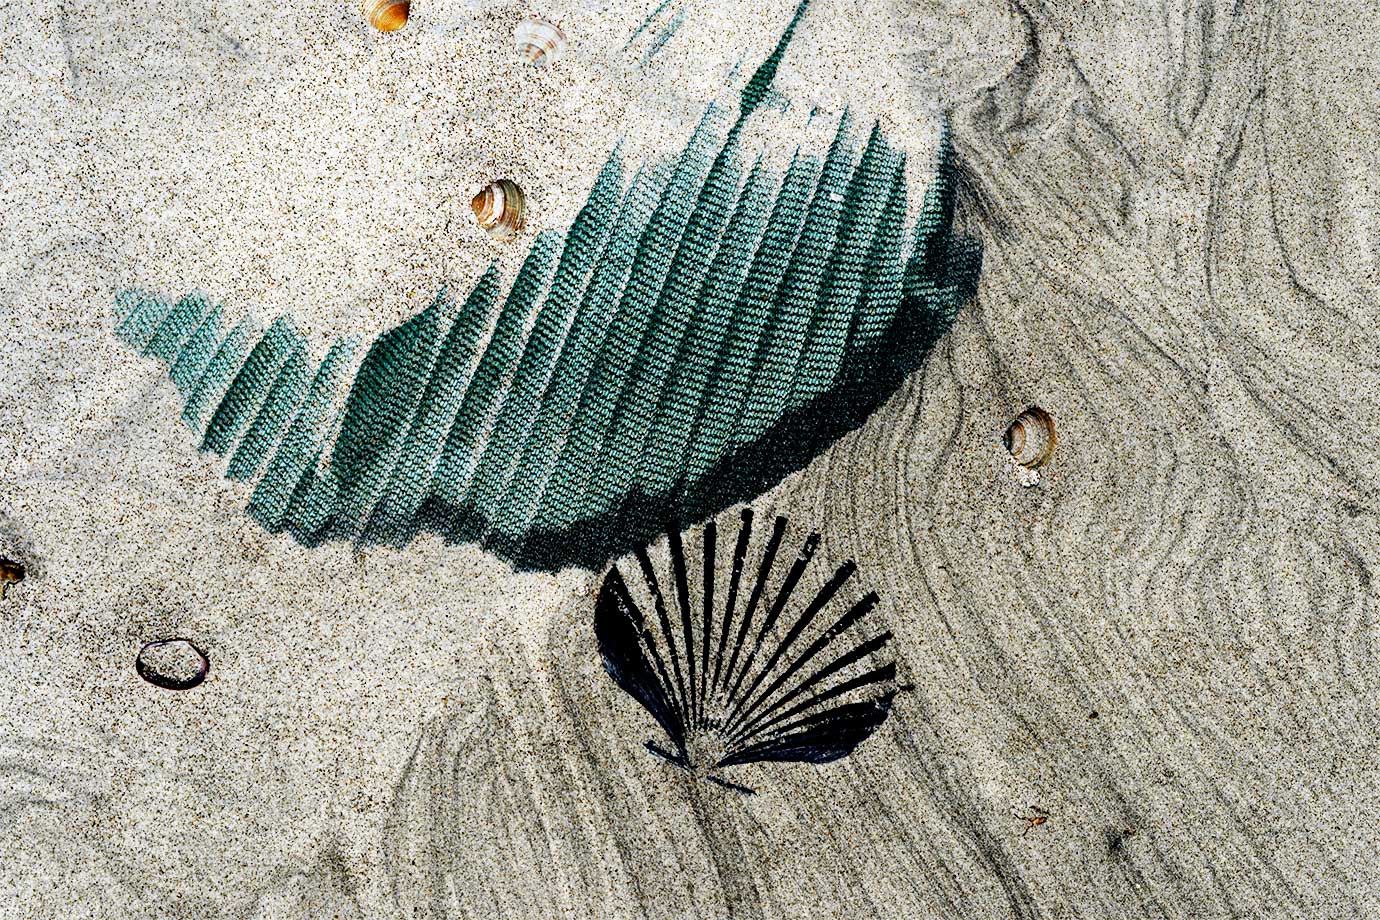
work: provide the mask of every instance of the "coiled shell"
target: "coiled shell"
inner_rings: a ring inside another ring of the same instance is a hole
[[[538,17],[530,17],[518,25],[514,32],[514,42],[516,50],[527,62],[536,67],[551,66],[567,47],[567,37],[559,25]]]
[[[364,0],[363,11],[367,20],[379,31],[390,32],[402,29],[407,23],[410,11],[410,0]]]
[[[1021,479],[1024,485],[1033,485],[1039,481],[1037,470],[1049,461],[1057,441],[1053,417],[1045,410],[1037,406],[1032,406],[1020,414],[1007,429],[1003,437],[1003,444],[1013,461],[1022,472]]]
[[[494,239],[508,240],[517,236],[524,227],[526,206],[525,195],[517,183],[509,179],[500,179],[488,185],[472,199],[471,206],[480,227]]]
[[[606,672],[653,716],[669,738],[669,750],[649,741],[647,749],[671,763],[728,788],[751,791],[715,773],[729,767],[771,761],[825,763],[848,755],[885,721],[897,690],[897,668],[887,650],[891,632],[874,633],[865,626],[879,596],[847,585],[857,566],[847,561],[813,595],[791,598],[820,542],[820,534],[811,534],[795,559],[782,545],[788,521],[778,516],[763,549],[752,548],[753,511],[744,509],[726,580],[716,574],[718,553],[715,521],[704,527],[701,553],[688,554],[676,530],[669,533],[670,566],[657,571],[645,548],[636,551],[637,567],[626,580],[617,565],[606,574],[595,608],[595,631]]]

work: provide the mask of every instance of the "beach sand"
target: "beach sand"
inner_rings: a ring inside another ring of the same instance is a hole
[[[251,491],[198,449],[162,365],[131,353],[114,334],[117,291],[203,292],[237,318],[288,315],[321,355],[336,336],[366,342],[427,306],[443,284],[466,290],[495,259],[509,281],[538,232],[568,227],[613,148],[634,164],[673,156],[713,98],[728,98],[779,39],[795,3],[684,2],[635,35],[655,4],[572,2],[560,11],[571,46],[551,69],[527,68],[510,44],[526,8],[509,2],[417,2],[406,30],[381,35],[349,4],[85,2],[16,4],[0,24],[0,317],[0,555],[25,562],[28,576],[0,599],[0,915],[18,917],[1360,917],[1380,912],[1375,636],[1380,605],[1380,474],[1372,450],[1380,403],[1380,55],[1371,8],[1359,3],[1109,4],[817,0],[802,20],[774,86],[791,104],[751,145],[783,162],[813,129],[808,113],[876,119],[903,151],[916,208],[947,118],[963,180],[957,224],[984,247],[980,288],[926,362],[868,422],[754,502],[760,519],[786,513],[794,546],[815,529],[831,566],[853,558],[881,605],[907,682],[883,728],[844,761],[745,767],[746,798],[705,783],[647,754],[653,722],[604,675],[590,624],[602,571],[522,572],[483,550],[423,536],[407,547],[306,546],[263,530],[243,512]],[[1022,487],[1000,441],[1007,424],[1031,404],[1054,413],[1060,440],[1038,486]],[[145,641],[188,637],[212,663],[203,685],[174,693],[141,681],[133,661]],[[494,242],[474,224],[469,197],[500,175],[528,190],[532,219],[517,241]],[[661,47],[654,36],[681,8],[685,17]]]

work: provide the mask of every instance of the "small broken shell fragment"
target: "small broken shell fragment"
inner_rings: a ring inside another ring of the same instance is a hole
[[[1022,486],[1032,486],[1038,483],[1040,478],[1038,469],[1046,464],[1050,458],[1057,441],[1053,417],[1048,412],[1037,406],[1032,406],[1020,414],[1007,429],[1003,436],[1003,444],[1016,467]]]
[[[410,0],[364,0],[363,9],[365,17],[377,30],[385,32],[392,32],[402,29],[407,23],[410,11]]]
[[[500,179],[488,185],[472,199],[471,206],[480,227],[493,238],[499,240],[509,240],[517,236],[525,225],[525,213],[526,207],[525,194],[515,182],[509,179]]]
[[[559,25],[535,16],[525,20],[516,27],[514,33],[514,42],[516,50],[526,61],[535,67],[547,67],[554,63],[565,50],[568,42],[565,34]]]
[[[209,670],[209,661],[205,654],[188,640],[178,638],[148,642],[142,647],[136,657],[135,668],[139,676],[147,682],[163,689],[180,691],[194,688],[203,682]]]
[[[4,597],[9,587],[23,581],[26,576],[26,568],[22,563],[0,556],[0,598]]]

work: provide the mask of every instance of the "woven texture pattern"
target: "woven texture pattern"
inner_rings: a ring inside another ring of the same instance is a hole
[[[308,545],[335,538],[403,544],[424,530],[458,541],[477,541],[523,566],[595,565],[659,532],[666,521],[689,522],[763,491],[865,419],[923,357],[974,288],[980,259],[976,244],[951,235],[955,170],[947,138],[916,222],[908,227],[904,159],[874,124],[864,136],[844,113],[822,157],[798,151],[782,176],[740,152],[742,126],[768,97],[775,69],[795,27],[794,19],[771,56],[746,83],[737,108],[711,104],[678,157],[627,173],[617,151],[609,157],[567,233],[538,235],[506,296],[493,266],[462,300],[443,291],[428,308],[372,342],[346,391],[342,391],[352,345],[340,342],[313,368],[306,344],[285,317],[261,333],[248,319],[230,327],[221,310],[195,294],[174,303],[138,292],[120,294],[118,334],[134,347],[165,362],[186,403],[183,419],[202,436],[201,449],[229,456],[228,476],[259,480],[248,510],[266,529],[289,531]]]

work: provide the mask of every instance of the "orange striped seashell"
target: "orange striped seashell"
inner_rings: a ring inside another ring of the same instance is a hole
[[[380,31],[391,32],[402,29],[407,23],[410,11],[410,0],[364,0],[363,9],[364,15],[373,26]]]

